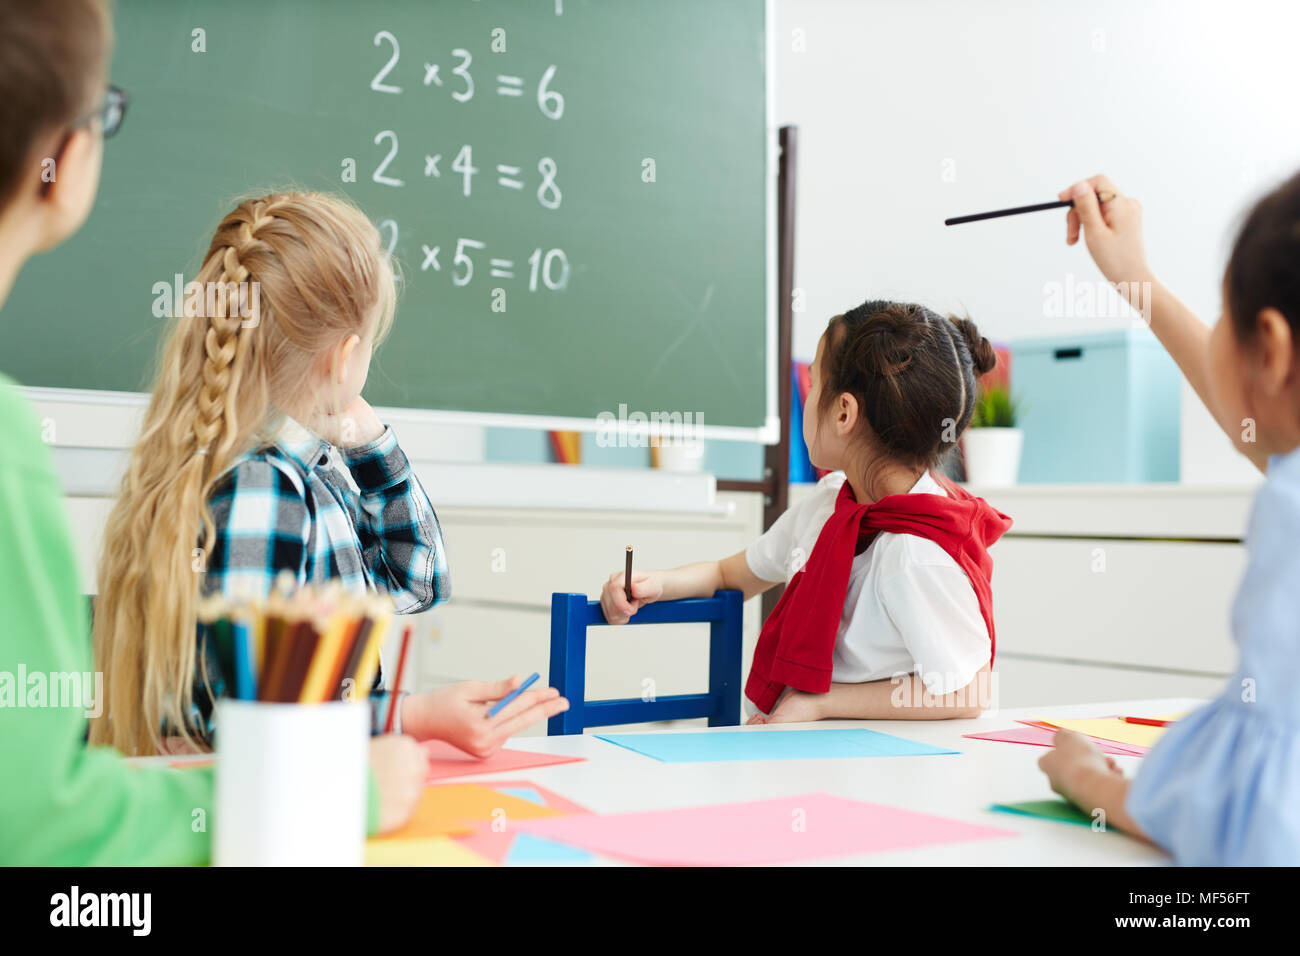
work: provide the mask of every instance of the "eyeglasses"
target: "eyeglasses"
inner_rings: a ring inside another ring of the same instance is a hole
[[[105,139],[110,138],[120,130],[127,108],[130,103],[130,95],[118,86],[109,86],[103,104],[80,117],[72,123],[70,129],[82,128],[91,125],[98,119],[102,134]]]
[[[119,87],[110,85],[107,90],[104,101],[101,105],[74,120],[67,129],[53,158],[56,170],[74,132],[78,129],[94,126],[97,120],[103,138],[108,139],[117,133],[121,128],[127,108],[130,102],[130,95]],[[41,188],[41,196],[47,195],[52,181],[44,181]]]

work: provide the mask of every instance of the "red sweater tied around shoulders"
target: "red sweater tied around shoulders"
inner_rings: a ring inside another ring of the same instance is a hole
[[[815,694],[830,691],[834,647],[844,606],[853,561],[879,532],[910,534],[933,541],[955,560],[971,581],[991,641],[991,664],[995,641],[991,586],[992,562],[987,549],[1011,527],[1011,518],[941,476],[933,476],[949,495],[914,493],[891,495],[867,505],[857,503],[847,479],[840,490],[833,512],[822,528],[806,566],[795,574],[761,631],[745,690],[746,696],[765,712],[770,712],[786,686]]]

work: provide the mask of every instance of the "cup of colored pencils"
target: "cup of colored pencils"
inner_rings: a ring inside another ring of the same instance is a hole
[[[219,865],[361,865],[366,824],[368,745],[371,717],[369,693],[379,669],[380,648],[393,620],[392,603],[381,597],[352,597],[336,587],[291,589],[280,585],[266,601],[206,600],[200,607],[201,640],[209,642],[207,658],[216,660],[225,680],[225,694],[216,701],[216,786],[213,860]]]

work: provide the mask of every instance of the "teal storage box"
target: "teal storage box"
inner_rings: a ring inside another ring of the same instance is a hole
[[[1134,482],[1163,482],[1179,480],[1181,376],[1175,364],[1149,330],[1142,328],[1111,332],[1022,340],[1012,343],[1011,388],[1021,403],[1020,425],[1025,433],[1019,479],[1021,483]]]

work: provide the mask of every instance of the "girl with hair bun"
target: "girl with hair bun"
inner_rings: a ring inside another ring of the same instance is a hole
[[[988,548],[1010,527],[1010,519],[930,470],[970,424],[979,376],[995,366],[994,350],[970,320],[945,318],[920,305],[871,300],[831,320],[819,342],[804,410],[803,431],[813,465],[832,472],[746,550],[721,560],[632,575],[630,602],[625,595],[622,572],[613,573],[602,589],[602,607],[609,624],[623,623],[652,601],[711,595],[721,588],[741,590],[747,599],[786,581],[785,593],[762,629],[744,693],[753,705],[750,723],[805,721],[831,718],[914,719],[974,717],[985,708],[995,642]]]

